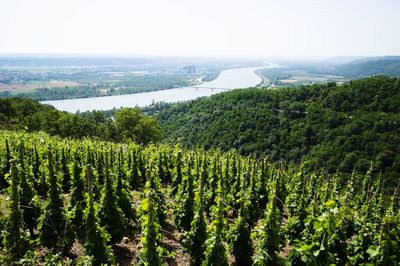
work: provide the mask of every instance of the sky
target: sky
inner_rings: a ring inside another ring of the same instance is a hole
[[[361,56],[400,55],[400,0],[106,0],[0,0],[0,53],[49,53],[100,54],[183,56],[278,56]]]

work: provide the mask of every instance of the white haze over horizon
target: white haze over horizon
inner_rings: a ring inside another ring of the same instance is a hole
[[[400,55],[400,0],[201,0],[11,0],[0,0],[0,54],[24,53],[61,54],[119,54],[175,56],[358,56]]]

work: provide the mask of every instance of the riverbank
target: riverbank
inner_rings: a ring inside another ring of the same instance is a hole
[[[263,80],[260,83],[255,86],[256,87],[269,87],[271,83],[271,82],[268,78],[263,75],[262,76],[262,72],[264,69],[265,68],[257,70],[254,72]]]
[[[95,110],[109,110],[114,108],[127,107],[144,107],[159,102],[171,103],[192,100],[201,97],[210,96],[223,91],[241,88],[255,87],[263,81],[262,77],[255,72],[258,70],[275,67],[276,65],[271,64],[267,66],[238,68],[223,70],[215,80],[199,84],[199,85],[162,90],[140,93],[100,97],[96,97],[73,99],[46,101],[42,101],[43,104],[49,104],[60,110],[74,113],[78,111],[81,112]]]

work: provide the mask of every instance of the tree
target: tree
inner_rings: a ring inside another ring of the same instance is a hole
[[[152,142],[157,142],[161,140],[162,138],[162,133],[161,128],[156,119],[155,118],[143,115],[142,119],[140,120],[140,124],[138,125],[136,130],[137,132],[137,136],[136,141],[145,145],[146,145]]]
[[[159,125],[154,118],[145,116],[139,108],[123,108],[115,113],[115,122],[118,134],[119,140],[133,140],[139,143],[145,144],[149,144],[151,142],[155,142],[161,139],[161,130]]]

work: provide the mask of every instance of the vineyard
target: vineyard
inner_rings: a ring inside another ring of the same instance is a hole
[[[199,149],[187,150],[178,146],[164,145],[151,145],[143,147],[133,143],[125,144],[86,140],[70,140],[50,136],[44,133],[32,133],[1,131],[0,140],[0,265],[11,265],[246,265],[400,265],[400,206],[399,185],[388,194],[383,179],[372,165],[367,173],[327,174],[321,169],[315,169],[312,174],[304,171],[306,162],[296,167],[281,163],[272,163],[266,158],[243,157],[234,152],[206,151]]]

